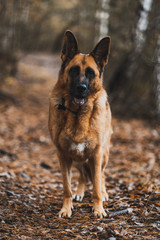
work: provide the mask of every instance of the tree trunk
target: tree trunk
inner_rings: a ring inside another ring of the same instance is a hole
[[[111,104],[113,107],[113,111],[117,114],[128,116],[142,116],[146,117],[155,116],[156,109],[155,98],[155,89],[154,91],[155,82],[153,74],[154,70],[154,64],[152,60],[154,58],[154,54],[156,46],[155,42],[157,42],[155,33],[158,33],[155,20],[153,17],[157,18],[156,11],[159,2],[149,0],[149,1],[144,0],[141,7],[140,1],[138,5],[134,5],[137,14],[130,16],[130,12],[127,16],[128,18],[127,22],[123,22],[124,26],[119,26],[121,32],[125,28],[128,33],[131,40],[131,46],[125,46],[123,42],[123,51],[121,50],[121,46],[116,46],[117,42],[120,37],[118,32],[116,42],[112,41],[111,58],[111,63],[109,63],[109,71],[112,66],[114,68],[112,76],[108,74],[110,78],[106,85],[105,85],[108,90],[110,97]],[[121,6],[120,17],[124,12],[123,3]],[[133,20],[133,24],[132,29],[129,30],[131,20]],[[110,19],[110,31],[112,31],[112,19]],[[113,64],[112,61],[117,61],[118,62],[117,67],[115,63]],[[115,55],[113,60],[112,59],[112,54]],[[107,70],[105,76],[107,79]],[[112,52],[115,47],[116,50]],[[144,15],[144,10],[145,12],[145,18]],[[138,1],[135,2],[138,4]],[[147,6],[144,4],[148,4]]]

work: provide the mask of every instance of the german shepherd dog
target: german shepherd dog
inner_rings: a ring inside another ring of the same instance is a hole
[[[103,201],[108,201],[108,195],[105,188],[105,168],[108,161],[110,140],[112,131],[111,122],[111,113],[109,104],[107,98],[107,94],[102,85],[102,75],[104,67],[107,64],[110,47],[110,37],[106,37],[99,41],[98,43],[90,54],[83,54],[79,52],[77,41],[74,35],[71,31],[65,31],[64,40],[61,57],[62,61],[61,69],[60,70],[58,80],[53,89],[50,96],[49,117],[49,129],[52,140],[56,147],[61,169],[63,184],[64,195],[63,198],[63,205],[59,213],[59,217],[70,217],[72,213],[72,198],[76,201],[82,201],[84,195],[86,182],[89,178],[93,184],[93,210],[94,216],[102,218],[106,216],[106,213],[103,207]],[[71,186],[71,168],[74,163],[80,174],[79,181],[76,193],[72,197]]]

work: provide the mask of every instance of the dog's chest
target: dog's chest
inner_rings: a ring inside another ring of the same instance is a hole
[[[77,144],[77,143],[72,142],[70,145],[70,151],[74,151],[78,153],[76,154],[84,154],[84,152],[87,146],[87,143],[86,142],[80,143]]]
[[[75,161],[85,161],[86,159],[88,148],[88,143],[85,141],[81,143],[75,143],[74,141],[70,141],[68,148],[68,152],[71,158]]]

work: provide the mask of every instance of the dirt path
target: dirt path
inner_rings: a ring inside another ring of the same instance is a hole
[[[13,95],[16,100],[16,105],[9,101],[0,102],[0,239],[35,239],[39,240],[46,239],[136,239],[160,239],[160,136],[160,127],[141,120],[125,120],[113,119],[114,134],[112,140],[112,144],[109,164],[106,173],[106,184],[109,194],[109,201],[103,205],[108,213],[107,217],[103,219],[96,219],[91,212],[92,205],[91,198],[91,194],[92,190],[87,190],[83,203],[74,203],[74,209],[72,217],[59,219],[57,215],[62,203],[62,181],[59,166],[56,155],[55,149],[51,143],[47,127],[48,113],[48,94],[56,80],[59,64],[57,56],[29,55],[22,58],[19,64],[19,71],[17,75],[17,79],[8,79],[3,89],[6,92]],[[77,172],[73,169],[73,182],[72,187],[74,192],[76,186]],[[92,189],[89,184],[88,188]]]

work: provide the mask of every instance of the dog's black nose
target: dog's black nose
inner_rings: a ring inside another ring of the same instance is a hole
[[[80,93],[84,93],[87,89],[87,88],[86,84],[82,83],[79,83],[77,86],[77,91]]]

